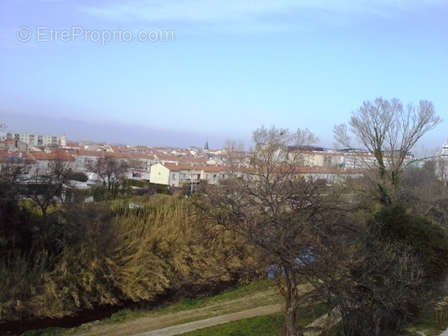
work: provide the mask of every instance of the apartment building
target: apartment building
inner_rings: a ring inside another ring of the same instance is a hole
[[[6,135],[7,139],[12,139],[20,141],[27,144],[29,146],[66,146],[67,142],[66,137],[64,136],[43,135],[27,133],[14,133],[8,132]]]
[[[6,138],[11,139],[18,140],[25,143],[29,146],[67,146],[67,138],[64,136],[46,135],[26,133],[14,133],[8,132],[10,133],[6,133]]]

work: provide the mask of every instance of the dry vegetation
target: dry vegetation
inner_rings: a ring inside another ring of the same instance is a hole
[[[235,234],[208,220],[200,218],[191,202],[166,196],[152,199],[144,208],[129,211],[123,204],[91,205],[81,205],[66,210],[53,219],[53,226],[61,225],[67,227],[63,233],[54,237],[61,247],[51,254],[46,250],[31,250],[26,253],[17,249],[3,252],[0,283],[1,293],[0,320],[16,320],[39,317],[60,317],[102,305],[117,305],[126,302],[151,301],[167,292],[192,295],[206,288],[211,289],[224,283],[231,283],[241,278],[248,268],[255,263],[256,257],[245,245],[243,240]]]

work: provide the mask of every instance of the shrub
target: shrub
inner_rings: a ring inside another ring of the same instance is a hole
[[[431,281],[437,281],[444,277],[448,268],[448,236],[446,231],[439,225],[422,216],[415,216],[408,214],[404,208],[400,206],[386,207],[377,213],[370,224],[378,233],[380,238],[392,242],[400,242],[409,245],[413,250],[421,261],[425,271],[425,276]]]

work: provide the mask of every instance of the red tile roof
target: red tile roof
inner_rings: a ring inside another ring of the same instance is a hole
[[[74,161],[75,159],[72,155],[66,152],[60,151],[56,151],[58,152],[45,153],[47,152],[33,152],[28,155],[35,160],[57,160],[70,161]]]

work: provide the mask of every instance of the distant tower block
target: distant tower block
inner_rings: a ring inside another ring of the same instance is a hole
[[[204,146],[204,150],[209,150],[209,147],[208,140],[207,140]]]

